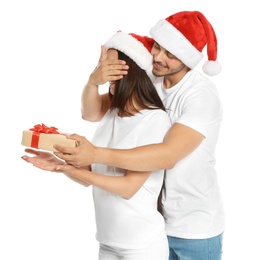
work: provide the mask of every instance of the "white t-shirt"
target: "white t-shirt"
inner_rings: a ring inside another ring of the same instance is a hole
[[[171,170],[167,170],[165,174],[165,188],[163,191],[163,213],[166,224],[166,230],[168,235],[182,238],[197,239],[212,237],[224,232],[224,211],[217,179],[215,167],[215,148],[219,133],[222,116],[222,108],[216,88],[213,83],[197,71],[190,71],[178,84],[169,89],[165,89],[161,86],[164,79],[160,78],[160,83],[156,83],[157,90],[166,108],[173,124],[177,122],[192,128],[201,133],[205,138],[198,148],[189,155],[177,163]]]
[[[164,170],[160,170],[153,172],[140,189],[131,199],[127,200],[119,196],[106,191],[97,187],[93,187],[93,194],[95,209],[97,231],[96,238],[101,243],[111,246],[130,249],[143,248],[149,245],[165,228],[164,218],[157,210],[157,201],[163,182]],[[130,117],[121,117],[117,116],[117,109],[107,111],[97,129],[93,140],[93,144],[103,147],[127,149],[147,144],[162,142],[167,131],[171,125],[170,120],[166,112],[162,110],[143,110],[135,115]],[[120,176],[125,174],[125,170],[100,164],[92,164],[92,171],[101,174],[115,176]]]

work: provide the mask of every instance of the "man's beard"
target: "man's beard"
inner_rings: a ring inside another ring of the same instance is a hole
[[[186,66],[187,65],[183,64],[181,66],[176,69],[173,70],[168,73],[164,74],[156,74],[154,70],[154,68],[152,72],[154,76],[159,77],[164,77],[174,75],[182,71]]]

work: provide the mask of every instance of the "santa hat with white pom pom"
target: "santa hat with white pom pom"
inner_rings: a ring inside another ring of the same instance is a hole
[[[178,13],[177,13],[170,16],[165,19],[161,19],[155,26],[150,29],[150,34],[156,42],[183,62],[187,66],[191,69],[195,68],[202,59],[203,57],[202,50],[207,44],[207,51],[208,61],[205,62],[202,68],[205,73],[210,76],[216,75],[220,73],[221,69],[220,63],[217,60],[217,40],[215,32],[212,26],[202,13],[195,11],[183,11]]]

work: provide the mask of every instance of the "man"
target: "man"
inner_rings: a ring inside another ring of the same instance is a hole
[[[54,153],[60,158],[71,164],[82,166],[94,163],[100,163],[125,169],[145,171],[166,168],[166,174],[162,196],[162,213],[166,222],[166,228],[170,249],[170,260],[208,260],[220,260],[222,253],[222,235],[224,231],[224,212],[215,169],[215,150],[222,118],[222,108],[216,88],[212,82],[194,69],[203,58],[202,49],[207,46],[208,61],[203,65],[203,71],[210,76],[220,72],[220,66],[217,60],[217,41],[214,29],[202,13],[195,11],[183,11],[170,16],[164,20],[162,18],[149,32],[155,41],[151,51],[153,58],[153,73],[157,78],[156,87],[171,119],[172,125],[165,138],[163,143],[139,147],[129,150],[107,149],[91,145],[84,137],[76,135],[70,137],[78,141],[78,147],[70,148],[54,146],[60,152]],[[91,75],[82,95],[82,117],[87,120],[96,121],[101,119],[109,107],[108,94],[98,95],[98,86],[108,81],[118,80],[126,75],[127,66],[120,60],[107,61],[105,57],[105,50],[102,46],[102,52],[99,64]]]

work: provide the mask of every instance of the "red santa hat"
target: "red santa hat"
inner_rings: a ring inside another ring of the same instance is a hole
[[[207,51],[208,61],[205,62],[202,68],[205,73],[210,76],[217,75],[221,71],[221,67],[217,59],[217,39],[214,30],[212,26],[202,13],[195,11],[184,11],[177,13],[170,16],[165,19],[161,19],[155,26],[151,28],[150,33],[154,40],[168,51],[179,59],[187,66],[192,69],[200,62],[203,57],[202,50],[207,44]]]
[[[151,79],[154,77],[152,73],[152,67],[153,69],[152,62],[153,58],[150,52],[152,48],[154,41],[152,38],[146,36],[142,36],[132,33],[126,33],[119,31],[114,35],[104,44],[107,49],[113,48],[118,50],[122,52],[132,59],[141,69],[145,70],[148,75]]]

